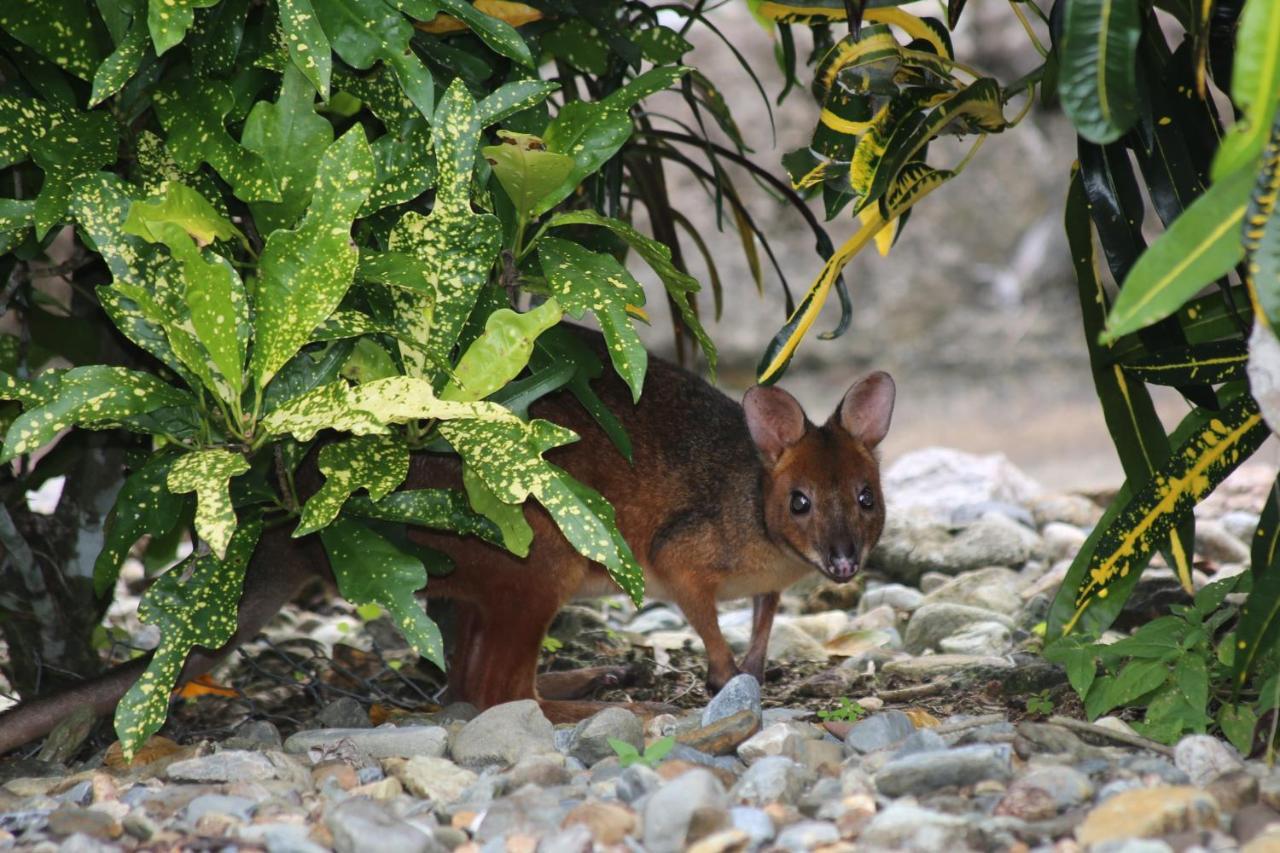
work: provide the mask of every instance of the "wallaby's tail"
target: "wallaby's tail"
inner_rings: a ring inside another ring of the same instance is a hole
[[[290,541],[287,530],[279,529],[265,533],[246,574],[243,593],[238,611],[238,628],[231,640],[218,650],[192,649],[178,681],[185,681],[203,674],[242,643],[252,638],[293,596],[306,579],[327,574],[327,564],[316,537]],[[125,663],[83,683],[56,694],[27,701],[0,715],[0,755],[46,734],[75,709],[87,705],[97,716],[113,711],[120,699],[146,668],[150,660],[149,656]]]

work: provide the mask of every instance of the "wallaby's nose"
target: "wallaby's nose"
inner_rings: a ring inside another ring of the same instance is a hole
[[[857,550],[856,546],[851,542],[833,546],[830,552],[828,560],[829,571],[832,579],[841,582],[845,582],[853,578],[858,569]]]

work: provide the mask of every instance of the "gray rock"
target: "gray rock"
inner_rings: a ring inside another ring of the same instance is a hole
[[[539,836],[551,833],[560,827],[561,822],[569,810],[555,791],[527,786],[518,791],[495,801],[489,806],[481,823],[476,832],[475,840],[481,844],[515,833]]]
[[[1209,735],[1187,735],[1176,744],[1174,758],[1176,767],[1187,774],[1192,784],[1201,787],[1220,775],[1243,766],[1243,762],[1234,748],[1222,741]]]
[[[853,724],[845,738],[846,746],[858,753],[865,754],[887,748],[901,742],[915,731],[915,726],[906,714],[897,710],[887,710],[867,717]]]
[[[923,573],[919,580],[919,588],[921,592],[927,595],[948,582],[952,578],[949,574],[933,571]]]
[[[1018,567],[1038,554],[1042,548],[1042,544],[1035,532],[1003,516],[996,515],[985,517],[962,529],[953,541],[947,557],[953,573],[990,566]]]
[[[537,853],[590,853],[595,848],[590,828],[584,823],[575,823],[559,831],[545,836],[538,840]]]
[[[451,753],[455,761],[463,767],[478,769],[490,766],[511,766],[524,756],[555,751],[554,730],[535,700],[521,700],[491,707],[466,724],[458,733],[451,744]]]
[[[737,755],[743,762],[750,765],[763,758],[771,756],[782,756],[793,759],[798,757],[802,738],[794,724],[784,723],[776,723],[765,728],[738,746]]]
[[[997,622],[975,622],[958,633],[940,640],[938,644],[940,650],[945,653],[975,655],[998,655],[1007,652],[1011,644],[1011,631],[1008,626]]]
[[[681,614],[670,608],[663,606],[658,606],[637,614],[627,625],[627,630],[641,634],[647,634],[657,631],[673,631],[685,628],[688,624]]]
[[[878,607],[889,606],[895,610],[911,612],[924,603],[924,595],[917,589],[902,584],[890,583],[871,588],[864,592],[858,606],[859,613],[866,613]]]
[[[743,806],[730,808],[729,817],[732,828],[745,832],[748,836],[752,848],[763,845],[769,841],[775,836],[776,830],[773,821],[766,812],[758,808]]]
[[[986,502],[999,502],[1023,506],[1041,491],[1041,486],[1018,469],[1002,454],[979,456],[947,448],[929,447],[907,453],[897,459],[882,475],[882,483],[891,514],[908,509],[931,515],[941,521],[948,521],[957,507]]]
[[[880,570],[894,580],[915,584],[925,572],[939,572],[952,575],[990,566],[1018,567],[1034,557],[1042,548],[1042,543],[1034,532],[1003,516],[987,516],[958,530],[951,527],[914,518],[889,516],[880,543],[868,559],[869,567]]]
[[[1153,777],[1163,783],[1170,785],[1186,785],[1191,783],[1191,778],[1186,772],[1176,766],[1168,760],[1161,757],[1140,754],[1122,764],[1125,769],[1141,777]]]
[[[1054,522],[1062,523],[1083,529],[1092,528],[1102,516],[1103,509],[1090,499],[1079,494],[1043,494],[1031,498],[1028,504],[1038,528]]]
[[[904,639],[905,648],[909,653],[918,655],[925,651],[939,649],[941,640],[959,633],[975,623],[995,622],[1012,629],[1014,624],[1008,617],[990,610],[961,604],[940,602],[921,606],[911,617]]]
[[[248,821],[258,801],[246,797],[215,794],[205,794],[194,798],[187,805],[184,811],[184,817],[188,824],[194,825],[205,815],[214,813],[231,816],[243,821]]]
[[[1012,777],[1011,750],[1007,745],[973,745],[940,752],[936,751],[916,753],[897,758],[884,765],[875,776],[875,784],[880,793],[892,797],[921,794],[946,787],[969,785],[986,780],[1005,781]]]
[[[392,850],[413,853],[439,853],[445,849],[431,836],[392,814],[380,802],[353,796],[328,811],[325,822],[333,838],[334,849],[339,853],[371,853]]]
[[[997,566],[990,566],[958,575],[932,591],[922,599],[921,606],[939,603],[951,603],[976,607],[1010,616],[1017,613],[1022,603],[1020,592],[1026,585],[1025,579],[1017,572]]]
[[[616,788],[618,799],[625,803],[634,803],[642,797],[658,789],[662,783],[661,777],[652,769],[646,766],[637,764],[625,769],[618,778]]]
[[[1046,557],[1053,562],[1066,559],[1073,559],[1083,546],[1087,538],[1085,531],[1076,526],[1059,522],[1050,522],[1044,526],[1041,532]]]
[[[970,849],[967,840],[969,826],[965,818],[936,811],[905,802],[895,802],[876,815],[865,828],[858,839],[860,845],[873,849],[921,851],[960,851]]]
[[[266,849],[270,853],[325,853],[329,848],[317,844],[308,837],[309,829],[305,824],[283,823],[266,823],[262,824],[246,824],[235,829],[235,838],[245,844]]]
[[[268,720],[248,720],[236,728],[233,736],[223,743],[223,748],[279,750],[283,749],[282,737],[277,727]]]
[[[362,755],[376,759],[419,756],[443,757],[448,749],[448,731],[442,726],[384,726],[373,729],[320,729],[301,731],[289,737],[284,744],[285,753],[304,754],[314,749],[321,752],[332,750],[345,741]]]
[[[730,791],[730,797],[735,802],[748,805],[763,806],[773,802],[779,802],[789,805],[796,803],[807,785],[813,781],[813,776],[804,765],[783,756],[772,756],[761,759],[749,767]]]
[[[1174,849],[1170,844],[1160,839],[1131,838],[1110,840],[1089,846],[1090,853],[1173,853]]]
[[[808,851],[821,846],[834,843],[840,840],[840,833],[833,823],[823,821],[807,820],[789,825],[780,832],[776,840],[776,846],[787,850],[798,851]]]
[[[712,699],[702,713],[701,724],[705,726],[744,710],[753,710],[758,716],[762,710],[760,685],[752,675],[742,673],[732,678]]]
[[[429,799],[437,803],[448,804],[461,799],[471,786],[477,782],[477,774],[443,758],[430,756],[415,756],[405,761],[397,759],[387,762],[388,771],[400,780],[408,792],[417,797]]]
[[[945,751],[950,747],[945,739],[930,728],[915,730],[896,747],[891,758],[895,759],[918,753],[937,752]]]
[[[649,797],[643,809],[643,839],[645,847],[655,853],[675,853],[685,848],[691,825],[708,832],[728,824],[728,797],[719,781],[710,770],[693,769],[662,786]]]
[[[1094,787],[1088,776],[1071,767],[1057,766],[1032,769],[1017,779],[1009,786],[1009,794],[1025,789],[1038,789],[1045,792],[1051,797],[1059,812],[1067,811],[1090,801],[1094,792]]]
[[[1219,564],[1235,564],[1248,563],[1250,559],[1250,549],[1245,543],[1228,531],[1221,522],[1207,519],[1197,519],[1195,533],[1195,551],[1200,555]],[[1252,538],[1252,532],[1246,541]]]
[[[1036,529],[1034,518],[1030,511],[1019,505],[1001,501],[985,501],[978,503],[965,504],[957,507],[952,513],[949,520],[951,524],[958,526],[968,524],[987,516],[994,515],[1000,515],[1031,529]]]
[[[240,750],[227,750],[200,757],[177,762],[166,767],[165,774],[171,781],[217,783],[255,781],[290,777],[305,772],[289,758],[280,753],[268,753]]]
[[[1256,534],[1256,529],[1261,518],[1257,513],[1239,510],[1233,510],[1223,514],[1219,521],[1227,532],[1242,542],[1251,542]]]
[[[886,662],[881,669],[887,675],[895,675],[911,681],[922,681],[945,676],[962,676],[966,674],[979,673],[990,675],[1004,671],[1015,669],[1015,663],[1000,657],[951,654],[939,654],[917,657],[902,658]]]
[[[320,727],[325,729],[346,728],[362,729],[371,727],[371,723],[368,713],[358,700],[352,697],[343,696],[325,705],[316,716],[316,721]]]
[[[574,727],[566,749],[567,753],[588,767],[602,759],[615,756],[615,752],[609,742],[612,739],[620,740],[643,752],[644,745],[643,724],[637,716],[624,708],[615,706],[606,708],[579,723]]]

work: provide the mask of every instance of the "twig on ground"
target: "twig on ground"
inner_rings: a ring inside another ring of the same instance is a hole
[[[906,701],[934,696],[944,691],[950,684],[949,680],[943,679],[924,684],[892,690],[881,690],[874,695],[887,702]]]
[[[1049,718],[1048,722],[1082,733],[1114,741],[1126,745],[1149,750],[1157,752],[1168,757],[1174,757],[1173,748],[1141,736],[1118,731],[1102,726],[1076,719],[1056,715]]]

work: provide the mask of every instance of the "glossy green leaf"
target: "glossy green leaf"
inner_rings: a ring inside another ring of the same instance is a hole
[[[534,348],[534,342],[541,333],[559,322],[564,314],[554,297],[525,313],[518,313],[509,309],[499,309],[488,316],[482,333],[464,352],[440,395],[443,400],[472,401],[484,398],[503,387],[524,369]]]
[[[147,22],[156,54],[159,56],[182,42],[194,22],[195,10],[199,8],[208,8],[217,4],[220,0],[148,0],[148,9]]]
[[[671,253],[668,247],[642,234],[629,224],[588,210],[559,213],[548,221],[547,228],[575,225],[590,225],[606,228],[623,240],[645,260],[663,283],[668,296],[675,305],[684,324],[698,341],[707,360],[709,373],[714,382],[717,360],[716,349],[702,326],[694,309],[692,299],[701,287],[696,280],[676,268],[671,259]]]
[[[216,448],[189,452],[174,461],[166,477],[167,488],[175,494],[196,492],[197,504],[195,519],[196,531],[213,553],[221,559],[225,558],[237,526],[237,520],[229,489],[230,479],[249,470],[249,464],[241,453]]]
[[[1247,756],[1252,753],[1254,744],[1254,734],[1258,721],[1258,716],[1254,709],[1246,704],[1223,704],[1218,711],[1217,721],[1225,737],[1242,755]]]
[[[1254,183],[1244,221],[1243,245],[1249,281],[1272,329],[1280,327],[1280,215],[1276,202],[1280,196],[1280,119],[1276,119]]]
[[[577,70],[589,75],[602,76],[607,72],[610,53],[609,46],[596,29],[583,18],[573,17],[543,35],[540,41],[541,47]]]
[[[1280,105],[1280,43],[1280,5],[1270,0],[1246,0],[1236,28],[1234,60],[1231,76],[1231,98],[1244,113],[1224,137],[1213,162],[1212,174],[1215,181],[1251,165],[1265,146]]]
[[[1275,648],[1280,639],[1280,485],[1273,484],[1252,542],[1251,561],[1252,590],[1242,607],[1236,633],[1235,651],[1233,663],[1233,680],[1237,688],[1243,687],[1255,669],[1261,654]]]
[[[241,146],[227,132],[224,121],[234,104],[234,93],[227,84],[219,81],[207,80],[198,82],[191,81],[182,86],[170,86],[156,90],[154,97],[155,110],[167,133],[166,148],[183,170],[194,171],[203,163],[207,163],[230,184],[236,196],[244,201],[280,201],[279,190],[267,162],[258,154]]]
[[[559,84],[554,82],[532,79],[514,81],[501,86],[477,103],[476,108],[477,119],[482,127],[489,127],[519,112],[541,103],[553,92],[560,88]]]
[[[296,538],[320,530],[334,520],[351,494],[361,488],[366,489],[371,500],[378,501],[400,485],[409,473],[409,452],[407,446],[397,439],[378,436],[355,436],[339,443],[324,446],[319,453],[318,466],[326,481],[307,501],[302,510],[300,522],[292,535]]]
[[[312,0],[314,11],[333,49],[343,61],[360,70],[367,70],[380,60],[393,71],[402,89],[424,118],[430,119],[434,110],[434,84],[430,73],[410,47],[414,28],[403,15],[380,0]]]
[[[323,100],[329,100],[332,65],[332,52],[330,43],[315,13],[310,0],[279,0],[280,23],[284,40],[293,66],[303,74]]]
[[[416,118],[397,133],[386,133],[372,143],[375,169],[374,185],[368,199],[360,212],[360,216],[366,216],[384,208],[413,200],[427,191],[436,182],[438,171],[429,128],[421,118]]]
[[[1134,123],[1138,115],[1136,53],[1142,26],[1139,0],[1067,0],[1065,8],[1058,87],[1058,91],[1064,110],[1080,134],[1090,141],[1101,144],[1116,140]]]
[[[562,324],[546,332],[539,338],[531,364],[538,373],[569,368],[570,373],[563,385],[578,401],[628,462],[632,461],[632,443],[622,424],[591,386],[591,382],[604,374],[604,366],[600,359],[581,337]],[[519,411],[517,399],[499,399],[507,396],[504,391],[493,397],[527,419],[527,412]]]
[[[85,0],[17,0],[0,4],[0,28],[44,57],[82,80],[92,80],[94,71],[106,55],[106,47],[94,25],[96,14]]]
[[[666,26],[653,26],[635,33],[634,39],[645,58],[657,65],[677,64],[685,54],[693,49],[693,45],[676,31]]]
[[[574,168],[576,162],[570,156],[549,151],[541,139],[535,136],[500,130],[498,134],[502,144],[484,147],[482,152],[519,215],[528,218],[544,199],[559,187]]]
[[[660,67],[646,72],[598,102],[571,101],[564,106],[547,128],[545,142],[550,151],[572,156],[575,166],[558,188],[544,197],[533,212],[539,215],[549,210],[569,196],[586,177],[594,173],[613,157],[632,134],[632,121],[629,115],[630,108],[648,96],[671,86],[690,70],[684,67]]]
[[[370,528],[356,521],[341,517],[319,532],[340,592],[349,601],[356,605],[375,604],[387,611],[413,650],[439,666],[444,667],[443,642],[438,628],[425,612],[415,593],[427,585],[427,574],[421,560],[401,550]]]
[[[291,64],[285,70],[276,102],[257,101],[245,121],[241,142],[248,150],[256,152],[269,165],[280,191],[280,201],[262,201],[251,205],[260,233],[269,234],[279,228],[294,228],[304,214],[311,199],[321,158],[333,140],[333,125],[315,112],[315,90],[301,72]]]
[[[130,549],[144,535],[155,537],[164,535],[179,523],[189,500],[177,499],[167,490],[166,479],[175,456],[172,452],[157,452],[126,479],[117,496],[113,510],[105,525],[103,546],[94,564],[94,593],[101,598],[110,594]]]
[[[503,502],[497,496],[471,468],[463,466],[463,483],[466,495],[472,509],[492,522],[500,530],[502,541],[507,550],[520,557],[527,557],[533,538],[533,531],[524,514],[523,505]]]
[[[1214,185],[1189,207],[1142,255],[1127,276],[1108,318],[1104,340],[1110,341],[1169,316],[1200,289],[1229,271],[1243,256],[1241,229],[1249,199],[1252,175],[1241,171]]]
[[[123,226],[123,232],[141,237],[149,242],[166,242],[153,226],[168,224],[176,225],[201,247],[207,246],[215,240],[237,239],[247,245],[243,233],[208,202],[200,193],[177,181],[163,183],[160,197],[132,203]]]
[[[394,492],[377,501],[361,495],[350,497],[343,510],[344,514],[455,532],[462,535],[473,535],[493,544],[503,546],[502,534],[492,521],[472,510],[466,495],[457,489],[415,489]]]
[[[127,29],[117,41],[113,52],[103,60],[94,73],[92,80],[93,85],[88,104],[91,108],[120,91],[138,70],[147,54],[149,43],[149,29],[142,9],[146,5],[145,0],[136,0],[128,11],[130,21]]]
[[[293,231],[278,230],[269,237],[262,254],[257,295],[252,373],[259,387],[265,386],[279,369],[306,343],[311,332],[337,307],[352,281],[358,253],[350,243],[350,226],[368,195],[373,176],[371,155],[362,128],[357,125],[329,146],[318,165],[310,209],[301,224]]]
[[[34,208],[36,236],[41,239],[54,226],[66,221],[74,197],[81,183],[103,167],[115,161],[119,142],[118,131],[110,116],[102,111],[74,113],[50,127],[31,148],[31,157],[45,174]]]
[[[644,306],[645,298],[643,287],[613,256],[588,250],[573,242],[546,236],[537,244],[542,271],[553,293],[568,314],[580,320],[588,310],[595,315],[605,338],[610,358],[618,374],[631,389],[633,401],[639,400],[647,365],[647,353],[631,322],[627,306]]]
[[[528,46],[518,32],[507,22],[479,11],[476,7],[466,0],[431,0],[439,7],[460,20],[494,51],[510,58],[527,67],[532,68],[536,65]]]
[[[114,724],[127,761],[164,722],[171,694],[188,654],[196,646],[217,650],[234,636],[237,623],[237,607],[242,594],[245,572],[261,532],[261,521],[247,520],[236,532],[221,560],[210,554],[195,554],[168,571],[147,590],[138,608],[139,619],[160,628],[162,639],[147,669],[127,691],[117,707]]]
[[[1248,349],[1245,341],[1234,339],[1211,342],[1155,352],[1121,363],[1125,373],[1138,380],[1160,385],[1179,385],[1195,382],[1216,384],[1243,378],[1248,358]]]
[[[149,412],[163,407],[193,405],[191,398],[153,375],[120,367],[90,365],[71,369],[59,375],[56,395],[41,405],[23,412],[8,428],[0,461],[5,463],[18,455],[36,450],[48,443],[61,431],[74,425],[92,428],[109,426],[128,416]]]
[[[405,214],[390,233],[389,249],[416,257],[434,290],[434,310],[427,328],[418,327],[426,346],[417,365],[420,371],[433,370],[450,362],[450,355],[497,256],[501,243],[501,226],[496,217],[472,212],[470,188],[480,130],[474,102],[460,81],[455,81],[443,97],[433,127],[433,140],[440,172],[434,206],[426,217],[414,212]],[[403,318],[407,326],[422,322],[422,300],[403,299],[411,315]]]

